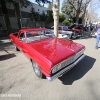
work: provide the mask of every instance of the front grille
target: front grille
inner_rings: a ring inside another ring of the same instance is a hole
[[[84,49],[81,50],[81,51],[77,53],[74,57],[74,61],[84,53]]]
[[[61,62],[61,66],[62,68],[68,65],[74,61],[74,56],[71,57]]]
[[[56,67],[56,71],[53,72],[57,72],[59,70],[72,63],[76,60],[84,53],[84,49],[82,49],[82,50],[73,56],[72,56],[69,58],[65,60],[54,66],[52,70]]]

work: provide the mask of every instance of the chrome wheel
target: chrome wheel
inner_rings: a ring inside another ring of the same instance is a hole
[[[70,39],[71,38],[69,34],[67,35],[67,39]]]
[[[75,34],[72,34],[71,39],[75,39],[76,38]]]
[[[40,78],[44,78],[44,76],[41,71],[39,66],[38,65],[38,64],[33,61],[32,62],[33,69],[37,77],[38,76]]]

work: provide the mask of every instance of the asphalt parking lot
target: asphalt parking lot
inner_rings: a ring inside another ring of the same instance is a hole
[[[56,79],[53,81],[49,81],[46,79],[40,79],[37,77],[35,75],[33,71],[32,65],[30,61],[24,56],[24,54],[19,51],[20,52],[16,52],[12,43],[6,38],[0,39],[0,100],[100,100],[100,55],[100,49],[99,47],[96,51],[95,46],[95,38],[93,37],[88,37],[84,36],[84,37],[73,40],[75,42],[85,45],[86,47],[85,53],[86,57],[71,70],[65,74],[61,77]],[[100,43],[99,46],[100,48]]]

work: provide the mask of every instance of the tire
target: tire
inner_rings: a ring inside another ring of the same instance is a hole
[[[71,37],[68,33],[67,35],[67,39],[71,39]]]
[[[32,60],[32,63],[33,69],[37,77],[41,78],[45,78],[45,75],[42,73],[40,68],[37,63]]]
[[[71,39],[75,39],[76,37],[74,34],[74,32],[71,36]]]

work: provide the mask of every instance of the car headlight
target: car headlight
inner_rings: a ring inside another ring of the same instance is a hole
[[[61,69],[61,63],[57,65],[52,69],[52,74],[56,72]]]

